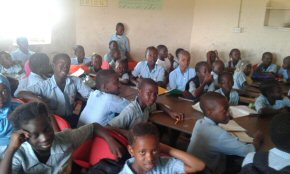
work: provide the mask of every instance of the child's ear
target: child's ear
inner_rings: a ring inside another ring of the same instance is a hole
[[[134,151],[132,146],[131,145],[127,145],[129,146],[127,147],[129,152],[132,158],[133,156],[134,158]]]

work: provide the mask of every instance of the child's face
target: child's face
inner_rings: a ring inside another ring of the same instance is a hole
[[[190,61],[190,57],[187,55],[180,54],[179,57],[179,63],[180,69],[184,71],[189,67]]]
[[[75,50],[75,54],[77,58],[83,60],[85,56],[85,52],[83,48],[76,48]]]
[[[213,72],[214,72],[219,75],[223,73],[225,68],[224,64],[220,62],[218,63],[214,63],[213,66]]]
[[[166,48],[161,49],[158,53],[158,56],[161,58],[167,58],[168,56],[168,49]]]
[[[238,62],[236,61],[240,60],[240,51],[238,50],[236,50],[232,52],[231,57],[233,61]]]
[[[225,99],[218,101],[215,102],[215,106],[216,106],[213,110],[209,112],[208,116],[213,119],[216,123],[221,123],[226,124],[228,123],[230,119],[229,104],[226,98]]]
[[[216,55],[215,52],[211,51],[207,53],[208,62],[209,60],[212,64],[216,59]]]
[[[120,88],[119,79],[117,75],[113,76],[112,76],[110,81],[104,85],[104,91],[108,93],[118,95],[120,92]]]
[[[30,137],[28,140],[28,141],[31,145],[33,149],[39,153],[44,152],[50,150],[51,147],[54,139],[54,133],[51,125],[49,120],[47,116],[42,116],[44,117],[38,117],[27,122],[28,123],[23,123],[21,126],[21,128],[29,133]]]
[[[147,51],[146,56],[146,60],[147,58],[148,63],[150,66],[154,66],[157,60],[157,56],[158,54],[156,50],[154,49]]]
[[[115,70],[116,74],[117,72],[119,76],[123,75],[126,70],[126,65],[123,63],[118,63],[120,62],[116,63]]]
[[[2,108],[9,102],[10,98],[10,93],[6,86],[2,84],[0,84],[0,108]]]
[[[269,98],[274,101],[277,100],[282,100],[283,98],[283,96],[281,88],[278,86],[274,87],[271,91],[269,95],[268,93],[268,98]]]
[[[69,72],[70,68],[70,59],[66,58],[60,58],[62,59],[58,59],[55,64],[54,67],[54,72],[55,76],[56,76],[61,79],[62,79],[66,78]]]
[[[123,35],[124,31],[124,27],[122,26],[118,26],[116,30],[118,36],[119,34],[120,36]]]
[[[94,56],[92,62],[93,68],[96,70],[101,69],[102,61],[102,57],[98,56]]]
[[[285,69],[290,69],[290,59],[288,58],[289,59],[285,59],[284,58],[282,67]]]
[[[9,68],[9,67],[13,66],[13,62],[11,58],[10,54],[6,53],[8,54],[2,54],[0,58],[0,62],[5,68]]]
[[[252,65],[250,64],[248,64],[244,70],[245,75],[248,76],[250,75],[252,69]]]
[[[268,54],[265,54],[263,58],[262,57],[262,62],[264,66],[267,66],[271,65],[272,61],[272,55]]]
[[[118,49],[118,45],[117,42],[111,42],[110,46],[109,44],[109,49],[112,50]]]
[[[233,81],[233,77],[231,76],[223,76],[221,80],[221,83],[218,85],[220,85],[220,89],[221,87],[224,91],[229,92],[231,91],[234,83]]]
[[[139,94],[138,93],[139,97],[139,98],[141,102],[144,106],[150,106],[155,103],[157,98],[158,92],[158,87],[154,85],[146,84],[138,90]]]
[[[210,74],[210,71],[208,66],[201,66],[198,72],[198,77],[203,81],[204,78]]]
[[[135,138],[134,145],[129,145],[128,148],[129,151],[132,156],[136,158],[132,166],[135,171],[135,172],[139,171],[146,173],[150,171],[154,168],[159,157],[159,142],[158,138],[154,135],[147,135],[143,136],[139,136]]]

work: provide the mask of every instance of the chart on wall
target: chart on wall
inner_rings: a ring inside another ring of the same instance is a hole
[[[138,9],[153,10],[157,10],[162,8],[163,4],[163,0],[119,0],[119,7],[121,8]]]

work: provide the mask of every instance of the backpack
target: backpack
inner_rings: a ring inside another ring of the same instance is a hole
[[[240,173],[241,174],[290,174],[290,164],[279,171],[276,170],[268,166],[268,160],[269,152],[256,152],[254,156],[253,163],[245,165],[242,169]]]

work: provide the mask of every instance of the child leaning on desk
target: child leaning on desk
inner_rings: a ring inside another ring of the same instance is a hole
[[[229,109],[229,104],[226,97],[218,93],[214,92],[209,92],[200,97],[200,106],[205,116],[197,121],[194,127],[189,145],[187,151],[192,154],[204,161],[207,165],[215,174],[219,174],[225,172],[225,168],[226,160],[225,162],[226,155],[235,155],[245,157],[249,152],[253,152],[258,149],[262,143],[262,137],[261,133],[256,132],[253,144],[246,144],[238,140],[239,139],[217,125],[220,123],[227,124],[230,118]]]

